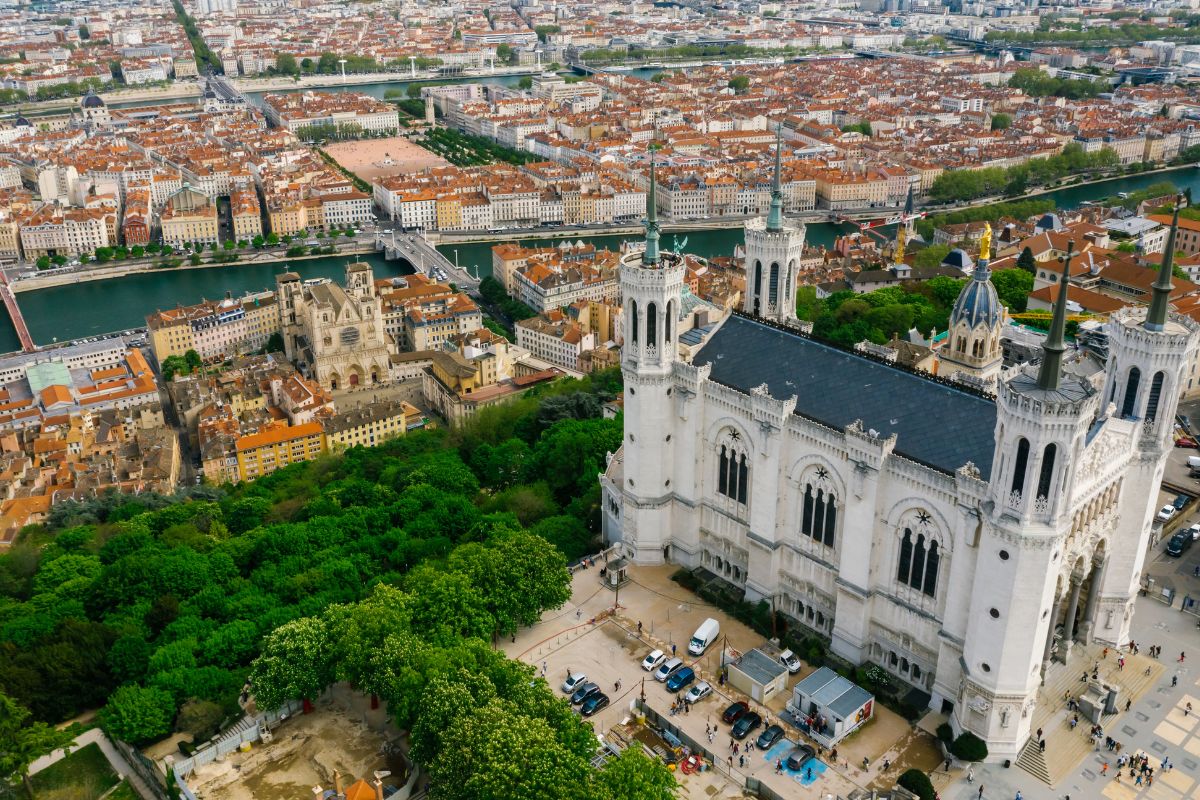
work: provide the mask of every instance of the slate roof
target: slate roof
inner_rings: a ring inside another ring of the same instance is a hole
[[[794,333],[737,314],[730,316],[694,357],[693,364],[712,363],[710,378],[745,392],[765,383],[774,398],[798,397],[795,412],[840,430],[857,419],[884,436],[897,435],[895,452],[950,475],[969,460],[974,463],[985,480],[989,477],[994,448],[996,405],[989,399],[847,351],[843,351]]]

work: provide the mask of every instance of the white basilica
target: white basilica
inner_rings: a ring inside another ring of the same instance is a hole
[[[1063,356],[1068,257],[1042,361],[998,374],[995,395],[812,340],[797,328],[794,310],[796,268],[806,229],[783,219],[777,176],[769,217],[747,224],[745,311],[726,317],[689,362],[678,359],[675,328],[685,270],[677,253],[661,252],[652,191],[647,207],[646,249],[626,256],[620,269],[624,314],[624,442],[601,476],[605,535],[637,562],[703,567],[830,640],[833,652],[855,663],[873,662],[931,695],[930,706],[948,712],[957,731],[970,730],[985,740],[992,759],[1014,758],[1026,742],[1043,673],[1051,658],[1066,659],[1073,642],[1126,642],[1184,370],[1198,339],[1196,323],[1168,311],[1172,259],[1166,257],[1149,307],[1120,312],[1109,322],[1110,354],[1105,365]],[[949,331],[965,335],[960,366],[991,370],[1003,314],[984,264],[954,307]]]

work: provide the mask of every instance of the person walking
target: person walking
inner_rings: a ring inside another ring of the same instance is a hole
[[[967,779],[968,783],[973,783],[974,778],[973,771],[973,765],[968,765],[967,775]]]
[[[1180,663],[1184,663],[1185,659],[1185,652],[1181,651],[1178,661]]]
[[[977,797],[981,800],[983,800],[982,799],[984,795],[984,786],[981,784],[979,788]]]
[[[1171,684],[1172,688],[1173,688],[1177,687],[1178,677],[1177,675],[1173,675],[1172,678]]]
[[[1109,765],[1107,761],[1104,761],[1102,765],[1101,772],[1100,774],[1103,776],[1106,776],[1108,771]]]

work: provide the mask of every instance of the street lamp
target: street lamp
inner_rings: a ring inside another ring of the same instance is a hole
[[[347,63],[347,59],[341,58],[338,62],[341,68],[341,72],[343,80],[343,84],[347,83],[346,82],[345,64]]]
[[[455,267],[456,271],[459,269],[458,250],[454,248],[453,253],[454,251],[455,263]]]

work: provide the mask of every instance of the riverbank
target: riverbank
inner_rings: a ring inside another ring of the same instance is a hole
[[[610,225],[582,228],[555,229],[551,228],[533,228],[494,232],[480,231],[446,232],[431,232],[426,234],[426,239],[434,246],[537,239],[542,240],[577,239],[582,237],[640,235],[644,233],[644,227],[639,223],[624,225]],[[660,227],[663,233],[741,228],[749,217],[744,216],[680,221],[676,222],[662,221]],[[824,214],[817,222],[825,221],[829,214]]]
[[[541,73],[545,68],[534,66],[518,66],[477,69],[467,74],[446,75],[436,71],[403,71],[351,74],[344,76],[337,74],[306,75],[297,77],[277,76],[262,78],[235,78],[231,81],[242,93],[253,93],[304,88],[309,89],[339,87],[353,85],[383,83],[407,83],[446,80],[450,79],[467,81],[484,79],[492,76],[529,75]]]
[[[112,266],[74,272],[42,274],[9,282],[13,294],[69,285],[94,282],[148,273],[168,273],[216,268],[232,268],[240,266],[255,266],[267,264],[332,258],[377,253],[374,247],[362,245],[349,249],[321,255],[279,256],[261,253],[264,257],[222,263],[206,262],[194,265],[186,261],[175,267],[159,267],[159,261],[143,261],[136,263],[122,263]]]
[[[161,100],[165,102],[200,97],[201,89],[199,82],[177,82],[166,86],[137,89],[133,88],[99,93],[101,97],[109,107],[118,108],[126,104],[142,104]],[[82,97],[70,97],[51,100],[23,102],[17,106],[25,117],[46,115],[79,107]]]

